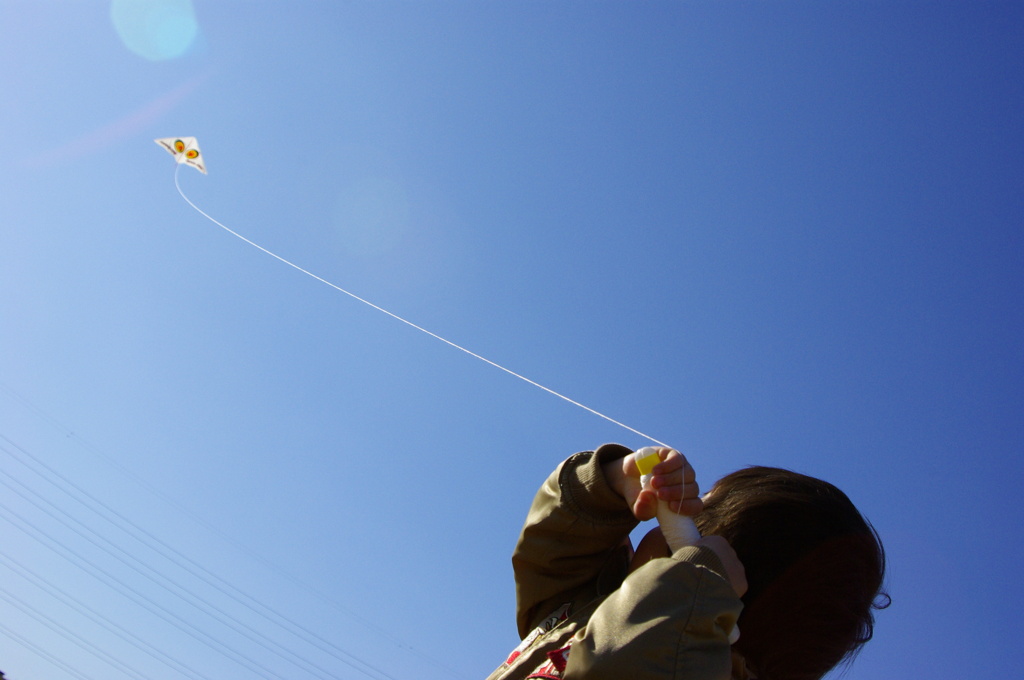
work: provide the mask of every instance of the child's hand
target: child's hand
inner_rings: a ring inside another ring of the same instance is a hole
[[[672,511],[691,516],[699,513],[703,507],[693,469],[682,454],[673,449],[663,447],[657,450],[662,462],[653,468],[652,491],[641,489],[640,474],[635,463],[635,453],[605,466],[606,475],[613,488],[624,498],[638,520],[647,520],[655,518],[658,500],[666,501]]]

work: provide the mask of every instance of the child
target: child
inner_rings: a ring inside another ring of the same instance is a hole
[[[513,556],[517,593],[517,619],[522,642],[488,680],[539,678],[574,680],[721,680],[753,678],[779,680],[819,678],[870,638],[873,622],[871,610],[881,586],[885,559],[876,534],[841,491],[823,481],[775,468],[751,468],[728,475],[701,501],[692,468],[678,451],[659,449],[662,462],[654,468],[653,491],[641,489],[631,450],[611,444],[572,456],[553,473],[537,493]],[[628,536],[639,520],[652,519],[659,499],[681,514],[694,515],[704,539],[671,554],[658,529],[651,530],[633,553]],[[737,625],[740,633],[737,643],[729,644]]]

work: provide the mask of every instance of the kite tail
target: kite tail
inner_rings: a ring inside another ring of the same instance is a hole
[[[550,394],[643,438],[661,446],[668,447],[670,446],[646,434],[526,377],[467,349],[381,307],[305,269],[261,246],[229,228],[205,212],[193,203],[182,190],[178,179],[180,164],[176,166],[174,178],[176,188],[181,196],[193,209],[221,228],[242,241],[306,275],[356,300],[454,348]]]

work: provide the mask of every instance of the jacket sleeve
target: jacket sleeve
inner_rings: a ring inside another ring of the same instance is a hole
[[[621,497],[609,487],[602,470],[604,464],[630,454],[630,449],[614,444],[606,444],[595,451],[575,454],[559,466],[540,488],[533,502],[512,559],[515,574],[517,599],[517,622],[520,636],[524,637],[561,604],[574,601],[588,600],[616,588],[624,575],[626,540],[637,522]],[[611,570],[610,584],[603,584],[601,574]]]
[[[724,575],[724,570],[717,555],[707,547],[684,547],[670,557],[652,560],[625,579],[621,587],[605,599],[592,615],[585,629],[577,632],[564,676],[565,680],[621,680],[626,677],[635,680],[728,680],[731,676],[731,648],[728,638],[743,606]]]

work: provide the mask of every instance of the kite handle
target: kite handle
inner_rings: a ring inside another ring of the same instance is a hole
[[[691,517],[672,511],[667,502],[659,499],[656,516],[663,535],[670,549],[674,553],[682,547],[695,545],[702,537]],[[644,489],[654,491],[651,481],[653,477],[652,469],[661,461],[656,447],[644,447],[635,452],[634,459],[636,465],[641,474],[641,483]],[[729,643],[734,644],[739,638],[739,629],[735,624],[729,632]]]
[[[694,545],[700,539],[701,535],[691,517],[672,511],[666,501],[659,500],[656,515],[659,524],[670,549],[673,553],[682,547]],[[644,489],[652,490],[651,481],[653,475],[651,471],[661,460],[655,447],[643,447],[636,452],[634,458],[636,464],[641,473],[641,483]]]

